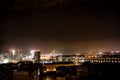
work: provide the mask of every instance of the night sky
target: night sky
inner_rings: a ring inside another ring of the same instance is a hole
[[[51,3],[55,1],[56,0],[51,0],[51,2],[48,1],[47,6],[42,4],[46,4],[45,3],[39,2],[39,5],[38,2],[35,3],[35,1],[39,1],[41,0],[32,0],[34,3],[31,4],[27,2],[26,3],[22,0],[23,2],[14,2],[18,0],[5,0],[8,2],[2,2],[2,3],[6,4],[1,7],[2,12],[0,17],[1,23],[0,32],[2,33],[0,34],[1,38],[0,49],[16,48],[31,49],[40,49],[45,53],[53,51],[51,50],[56,50],[60,52],[66,53],[71,52],[85,52],[93,50],[99,50],[97,51],[104,50],[120,50],[120,30],[119,25],[120,27],[120,20],[119,22],[120,16],[118,12],[119,10],[119,5],[115,1],[110,3],[109,0],[104,0],[98,1],[94,0],[66,0],[66,2],[62,0],[58,0],[58,3]],[[27,6],[26,8],[26,5],[30,5],[29,4],[33,6]],[[63,2],[59,3],[59,1],[63,1]],[[26,0],[24,1],[28,1],[30,0]]]

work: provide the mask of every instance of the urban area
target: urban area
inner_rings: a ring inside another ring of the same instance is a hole
[[[120,10],[120,5],[119,0],[0,0],[0,58],[0,80],[120,80]]]
[[[81,53],[67,54],[63,54],[59,53],[55,50],[54,50],[48,54],[42,54],[42,51],[38,50],[31,50],[28,56],[23,54],[24,51],[21,49],[8,49],[10,50],[2,51],[1,50],[0,59],[0,80],[98,80],[115,79],[119,79],[119,73],[118,75],[120,68],[119,70],[120,64],[120,51],[108,51],[100,52],[94,51],[87,53]]]

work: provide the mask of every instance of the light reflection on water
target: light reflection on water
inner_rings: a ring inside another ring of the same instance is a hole
[[[45,76],[40,80],[56,80],[56,78],[51,76]]]
[[[40,79],[41,80],[56,80],[56,78],[55,74],[45,74],[47,75],[43,75]]]
[[[45,80],[53,80],[55,78],[48,76],[45,78],[43,79]]]

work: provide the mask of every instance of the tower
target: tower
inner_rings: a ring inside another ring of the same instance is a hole
[[[35,51],[34,54],[34,58],[35,62],[41,61],[40,60],[41,51]]]

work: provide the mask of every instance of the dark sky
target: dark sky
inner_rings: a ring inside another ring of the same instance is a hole
[[[115,6],[118,4],[114,4],[107,2],[103,0],[100,2],[86,2],[88,1],[82,2],[78,2],[81,0],[74,0],[77,2],[72,3],[70,2],[59,5],[57,4],[52,6],[50,5],[41,8],[40,5],[35,4],[34,6],[28,8],[24,7],[23,2],[17,2],[21,4],[22,4],[22,10],[19,6],[14,9],[13,5],[15,4],[20,5],[16,3],[12,4],[16,0],[10,0],[13,1],[13,2],[8,4],[7,2],[6,6],[3,6],[3,12],[1,15],[1,42],[0,49],[15,48],[33,49],[40,48],[44,53],[54,50],[54,49],[65,53],[75,51],[75,52],[79,51],[100,50],[120,50],[120,31],[119,25],[120,27],[119,19],[120,19],[118,11],[119,10],[119,6]],[[29,3],[24,3],[27,4]]]

